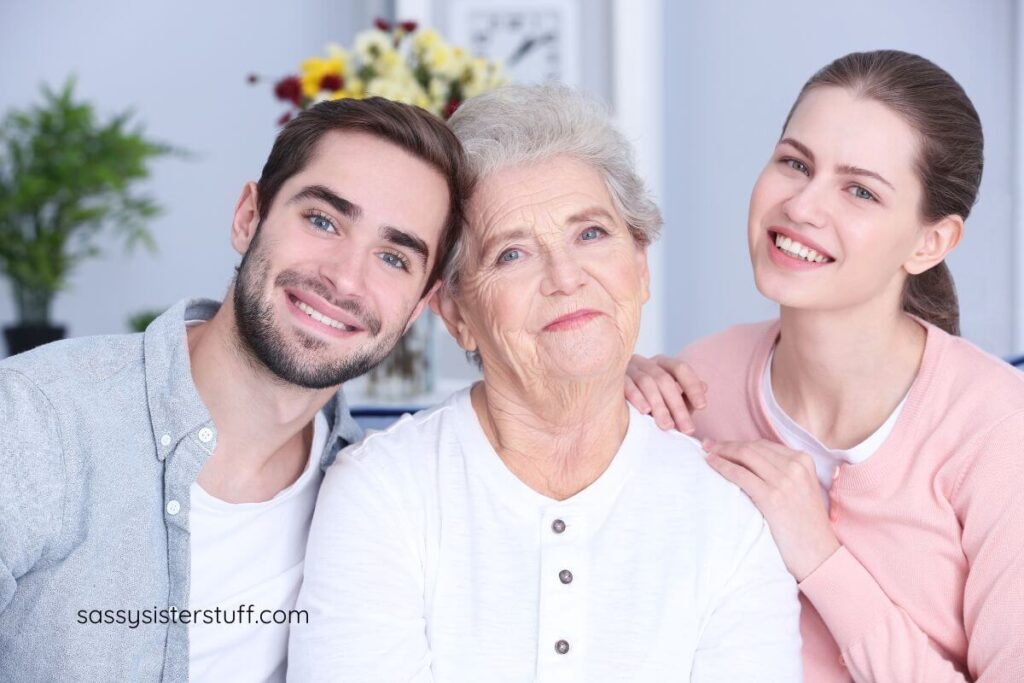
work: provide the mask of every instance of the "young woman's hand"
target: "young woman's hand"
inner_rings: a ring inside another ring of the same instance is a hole
[[[722,443],[704,440],[704,448],[709,452],[708,463],[725,478],[737,485],[747,494],[765,517],[785,564],[796,580],[800,582],[816,569],[841,546],[832,529],[813,461],[809,455],[766,440]]]
[[[650,358],[634,355],[628,365],[625,386],[625,394],[628,401],[641,413],[652,415],[660,428],[666,430],[674,428],[686,434],[694,434],[694,424],[690,413],[706,406],[706,385],[686,363],[671,357],[660,355]]]

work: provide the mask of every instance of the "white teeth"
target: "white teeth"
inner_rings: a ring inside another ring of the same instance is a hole
[[[826,263],[830,260],[814,250],[809,248],[802,244],[780,234],[776,232],[775,243],[776,247],[790,255],[807,261],[819,263]]]
[[[350,330],[354,329],[345,324],[323,315],[308,305],[301,301],[295,300],[296,306],[310,317],[317,321],[340,330]]]

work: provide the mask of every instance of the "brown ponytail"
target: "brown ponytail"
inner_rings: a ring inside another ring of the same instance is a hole
[[[921,141],[917,163],[917,169],[923,190],[921,212],[926,221],[935,222],[947,216],[957,215],[966,220],[976,200],[983,170],[983,134],[978,114],[963,89],[947,72],[928,60],[916,55],[892,50],[852,53],[836,60],[819,71],[805,84],[787,117],[784,130],[804,95],[815,87],[832,86],[847,88],[859,95],[882,103],[900,115],[919,133]],[[902,309],[955,335],[959,335],[959,308],[954,281],[944,261],[925,272],[907,277],[902,297]]]

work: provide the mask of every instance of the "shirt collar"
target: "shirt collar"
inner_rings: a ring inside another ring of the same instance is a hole
[[[147,397],[158,457],[162,461],[170,454],[181,439],[194,430],[203,426],[212,426],[212,418],[199,396],[192,378],[185,324],[185,320],[210,320],[221,305],[213,300],[196,298],[182,300],[154,320],[146,329],[144,339],[144,357]]]
[[[173,451],[177,443],[188,434],[203,427],[213,428],[212,418],[199,395],[192,378],[185,322],[189,320],[210,320],[222,304],[213,300],[201,298],[183,299],[154,320],[144,332],[144,360],[148,403],[158,458],[162,461]],[[361,439],[362,431],[350,414],[343,391],[339,390],[322,409],[330,430],[320,463],[322,470],[331,465],[342,448]]]

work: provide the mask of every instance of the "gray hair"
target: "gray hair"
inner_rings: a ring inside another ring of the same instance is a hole
[[[470,173],[478,181],[504,168],[566,156],[591,165],[602,175],[616,208],[626,223],[636,243],[645,246],[657,239],[662,223],[661,213],[636,171],[632,147],[624,135],[612,125],[607,108],[599,102],[563,85],[510,85],[470,98],[449,119],[449,125],[463,146]],[[465,266],[467,233],[465,229],[451,251],[449,263],[443,275],[445,286],[454,291]]]

